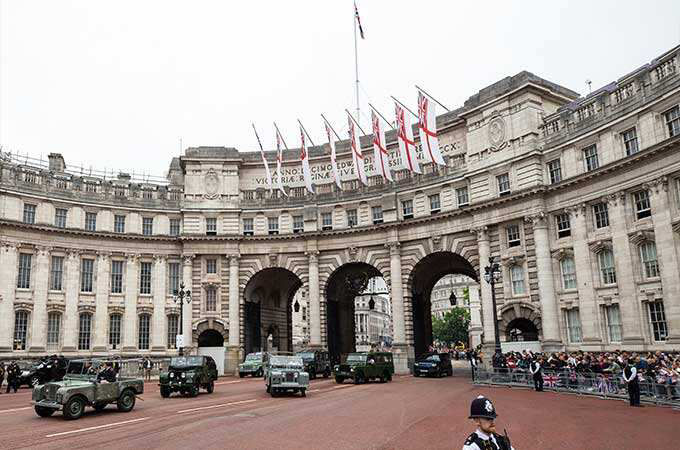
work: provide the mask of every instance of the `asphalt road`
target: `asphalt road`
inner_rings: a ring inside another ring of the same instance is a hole
[[[467,379],[458,377],[437,379],[395,377],[393,382],[385,384],[337,385],[331,380],[313,380],[306,399],[297,396],[270,398],[261,379],[220,378],[212,395],[203,392],[196,398],[173,397],[162,400],[156,382],[148,382],[142,399],[131,413],[118,413],[112,404],[100,414],[89,409],[80,420],[64,421],[60,412],[49,418],[38,418],[30,404],[30,391],[24,388],[17,394],[0,394],[0,448],[89,448],[128,449],[151,448],[328,449],[405,448],[442,449],[461,448],[466,436],[475,428],[467,418],[470,402],[477,394],[484,394],[493,400],[499,413],[498,428],[507,428],[516,449],[575,449],[594,448],[603,449],[676,448],[680,437],[680,411],[658,407],[630,408],[623,402],[553,393],[501,388],[478,388],[469,384]]]

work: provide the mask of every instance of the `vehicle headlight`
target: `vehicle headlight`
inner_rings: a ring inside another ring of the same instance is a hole
[[[58,391],[55,397],[55,401],[58,403],[61,403],[63,399],[63,397],[62,393]]]
[[[335,365],[334,367],[334,371],[339,371],[339,365]]]
[[[174,373],[170,373],[169,376],[170,378],[174,378]]]
[[[350,372],[353,372],[354,370],[354,369],[352,366],[350,369]]]
[[[273,376],[281,376],[282,374],[282,372],[278,371],[272,371],[271,374]]]
[[[186,378],[186,374],[184,373],[182,373],[181,376],[181,378]]]

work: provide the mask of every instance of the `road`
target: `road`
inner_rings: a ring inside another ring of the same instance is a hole
[[[330,379],[313,380],[307,397],[269,397],[261,379],[224,377],[219,380],[212,395],[203,392],[196,398],[173,397],[162,400],[155,382],[148,383],[142,398],[131,413],[118,413],[112,404],[101,414],[89,409],[80,420],[65,422],[59,412],[50,418],[38,418],[30,404],[30,391],[24,388],[17,394],[0,394],[0,448],[69,449],[105,447],[109,449],[148,448],[323,449],[461,448],[464,440],[474,427],[468,417],[470,401],[481,393],[492,399],[499,414],[499,429],[507,428],[516,449],[548,448],[555,449],[577,449],[676,448],[680,433],[680,411],[658,407],[630,408],[624,402],[546,392],[542,393],[515,389],[473,387],[466,378],[456,377],[437,379],[397,377],[389,384],[337,385]]]

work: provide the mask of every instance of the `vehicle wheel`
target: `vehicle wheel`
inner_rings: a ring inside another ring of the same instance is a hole
[[[245,376],[245,374],[240,372],[239,371],[239,376],[240,378],[244,378]]]
[[[392,374],[389,372],[387,372],[387,381],[390,382],[392,381]]]
[[[270,388],[270,393],[271,397],[276,397],[278,393],[276,388]]]
[[[310,371],[309,376],[310,379],[316,379],[316,372],[314,369]]]
[[[35,406],[35,411],[38,416],[43,417],[49,417],[53,415],[55,411],[54,409],[40,406]]]
[[[269,384],[266,384],[266,391],[267,393],[271,393],[271,388]]]
[[[100,412],[106,408],[107,404],[108,403],[95,403],[93,407],[96,410],[94,411]]]
[[[388,372],[384,372],[380,377],[380,383],[384,383],[388,381],[389,374]]]
[[[300,393],[302,397],[306,397],[306,388],[301,388],[300,391]]]
[[[69,420],[73,420],[77,419],[81,417],[83,413],[85,405],[84,401],[78,397],[74,397],[69,400],[64,407],[63,411],[63,415],[65,419]]]
[[[453,375],[453,371],[451,368],[448,374],[448,376],[452,377]]]
[[[194,397],[198,396],[199,392],[199,387],[197,386],[193,386],[192,388],[191,386],[189,393],[190,397]]]
[[[330,369],[328,367],[324,372],[323,377],[326,378],[330,377],[331,373]]]
[[[263,370],[261,369],[259,369],[254,376],[257,377],[262,377],[263,375]]]
[[[354,383],[357,384],[361,384],[366,381],[364,379],[364,378],[360,373],[356,373],[354,377]]]
[[[417,370],[414,370],[413,376],[415,377],[419,377],[420,375]]]
[[[161,387],[160,392],[161,397],[163,398],[167,398],[170,396],[170,392],[169,388],[165,387]]]
[[[136,399],[134,392],[130,389],[125,389],[121,394],[117,401],[117,408],[119,412],[129,412],[133,409],[135,405]]]
[[[344,378],[342,377],[337,376],[336,375],[335,380],[337,384],[342,384],[344,382]]]
[[[35,375],[30,378],[30,383],[29,387],[35,387],[39,385],[40,383],[39,377]]]
[[[211,380],[207,386],[207,392],[210,394],[214,392],[214,381]]]

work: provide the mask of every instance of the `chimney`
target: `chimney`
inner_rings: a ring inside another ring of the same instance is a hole
[[[65,170],[65,163],[64,159],[62,155],[58,153],[50,153],[48,156],[49,166],[49,170],[53,172],[59,173],[63,173]]]

